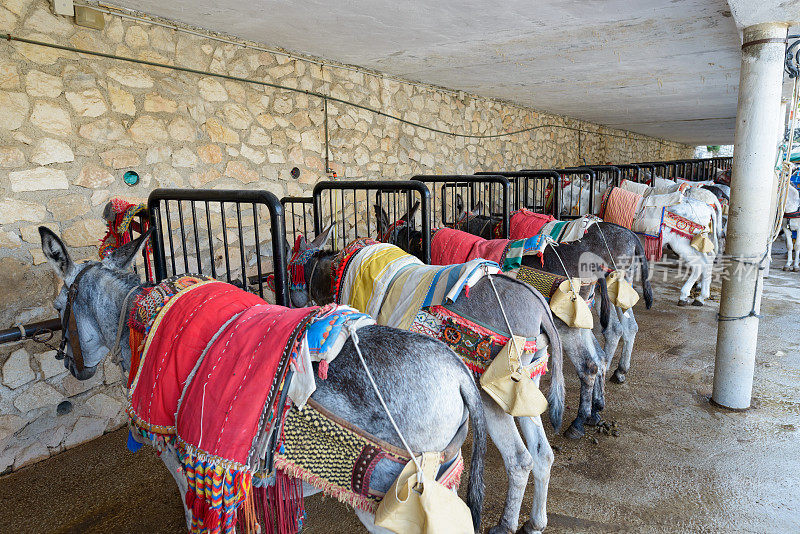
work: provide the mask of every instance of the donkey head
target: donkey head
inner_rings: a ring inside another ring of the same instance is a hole
[[[407,222],[412,221],[420,205],[418,200],[406,214],[392,224],[387,213],[382,207],[376,204],[374,206],[377,222],[377,228],[380,241],[393,244],[402,248],[406,251],[420,258],[422,257],[421,242],[421,232],[412,228]]]
[[[331,224],[309,244],[302,234],[297,240],[294,248],[289,256],[290,297],[292,306],[299,308],[310,305],[312,301],[322,304],[333,301],[329,276],[323,276],[327,271],[321,268],[321,264],[324,260],[329,259],[333,256],[332,252],[323,250],[330,238],[335,224]]]
[[[39,230],[44,255],[64,284],[54,304],[62,319],[62,334],[65,340],[64,353],[58,356],[63,357],[65,366],[78,380],[85,380],[94,376],[98,365],[114,344],[122,302],[127,292],[140,281],[131,273],[123,272],[131,265],[149,237],[149,233],[117,249],[100,262],[92,261],[76,264],[61,239],[49,229],[42,226]],[[67,319],[67,312],[74,317],[78,339],[72,339]],[[72,307],[68,306],[68,292],[77,279],[78,283],[73,290]],[[82,365],[77,362],[72,346],[79,347],[82,357]]]

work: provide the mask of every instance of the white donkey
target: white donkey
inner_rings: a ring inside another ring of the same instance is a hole
[[[785,217],[786,214],[791,214],[800,210],[800,192],[794,187],[790,185],[787,189],[787,196],[784,211],[784,218],[782,224],[787,250],[787,258],[786,263],[783,268],[784,271],[800,271],[800,246],[795,246],[797,237],[800,230],[800,217],[795,216],[790,218]]]

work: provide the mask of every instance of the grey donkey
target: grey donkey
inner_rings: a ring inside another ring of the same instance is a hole
[[[539,416],[516,418],[524,438],[524,442],[515,424],[515,418],[503,411],[498,404],[483,392],[482,394],[489,434],[502,456],[508,476],[508,490],[503,513],[498,524],[489,530],[490,534],[507,534],[517,531],[522,500],[529,476],[532,472],[534,480],[534,492],[530,518],[523,526],[521,532],[530,533],[544,529],[547,523],[546,504],[550,473],[554,457]],[[512,330],[517,335],[534,338],[542,332],[548,337],[551,348],[551,385],[548,396],[550,421],[556,429],[560,428],[563,412],[564,390],[561,340],[546,302],[539,293],[529,286],[503,275],[491,275],[492,280],[500,296]],[[301,308],[310,302],[321,304],[333,302],[334,298],[332,288],[334,252],[324,249],[333,228],[332,224],[310,244],[301,239],[300,245],[303,251],[310,249],[315,251],[304,265],[306,290],[291,290],[292,304]],[[449,308],[458,313],[472,318],[496,332],[506,332],[507,328],[489,277],[484,277],[470,289],[469,295],[463,295]],[[535,356],[528,356],[522,363],[526,365],[541,355],[538,351]]]
[[[654,301],[650,282],[649,266],[640,240],[633,231],[613,223],[599,222],[589,227],[583,238],[568,244],[560,245],[557,252],[569,272],[586,272],[605,273],[618,268],[624,272],[628,281],[633,282],[637,276],[636,269],[640,270],[641,287],[646,308],[650,309]],[[614,313],[610,314],[608,323],[603,329],[605,358],[602,376],[606,376],[621,339],[622,349],[618,365],[610,379],[615,382],[624,383],[629,369],[638,325],[635,319],[633,309],[625,311],[615,306]],[[482,207],[480,202],[464,217],[459,215],[459,220],[464,220],[460,229],[488,239],[493,228],[502,221],[498,218],[481,215]],[[553,253],[545,253],[544,264],[545,270],[557,273],[563,273],[563,267]],[[463,210],[463,204],[457,204],[458,208]]]
[[[565,436],[571,439],[577,439],[585,435],[585,425],[595,425],[601,422],[600,412],[605,406],[603,373],[605,369],[606,354],[591,330],[580,328],[571,328],[555,316],[554,320],[561,339],[565,354],[573,363],[580,382],[579,406],[577,415],[565,432]],[[407,226],[397,225],[388,240],[421,259],[421,232]],[[568,268],[569,276],[578,276],[579,272],[582,277],[596,279],[600,288],[599,311],[601,326],[605,329],[608,325],[610,310],[604,277],[596,274],[600,271],[590,271],[582,272]],[[523,256],[523,263],[529,267],[550,272],[564,277],[564,269],[560,263],[554,269],[548,259],[557,262],[559,256],[570,253],[559,248],[559,253],[554,253],[552,247],[548,247],[545,257],[544,269],[536,256]],[[378,206],[374,206],[378,223],[378,230],[383,236],[389,225],[388,215]],[[401,220],[411,220],[419,206],[417,202]],[[587,299],[592,295],[589,285],[581,289],[581,297]]]
[[[466,419],[470,418],[474,435],[467,496],[475,531],[479,532],[484,489],[483,474],[487,427],[479,391],[468,368],[445,344],[424,336],[387,327],[374,325],[359,329],[360,349],[399,427],[413,451],[442,451],[452,442],[460,447],[466,437]],[[79,341],[86,368],[82,373],[77,372],[68,343],[64,364],[75,377],[82,380],[90,378],[115,344],[120,313],[128,316],[131,304],[122,309],[126,296],[132,289],[135,296],[143,288],[137,276],[127,270],[144,244],[146,235],[121,247],[100,262],[74,263],[62,240],[48,229],[40,226],[42,249],[49,262],[65,284],[55,302],[56,309],[63,315],[69,287],[80,272],[84,272],[79,282],[73,308],[79,330]],[[344,346],[329,370],[327,380],[319,380],[312,398],[334,414],[397,447],[402,445],[366,376],[351,339]],[[175,479],[183,502],[187,488],[186,476],[180,471],[174,449],[164,449],[159,455]],[[130,372],[131,355],[128,346],[128,328],[124,327],[121,336],[120,363],[124,371]],[[374,516],[356,509],[356,514],[370,533],[389,534],[388,530],[374,526]],[[376,486],[388,488],[392,480],[376,480],[377,470],[372,479]],[[321,490],[304,484],[304,494],[308,496]],[[188,528],[191,515],[185,508]]]

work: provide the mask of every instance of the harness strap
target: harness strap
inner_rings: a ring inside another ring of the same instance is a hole
[[[613,265],[615,270],[617,270],[617,266],[616,266],[613,254],[611,252],[606,239],[604,235],[604,233],[600,227],[599,223],[596,225],[599,231],[604,242],[605,247],[608,252],[611,259],[612,265]]]
[[[388,417],[394,429],[398,435],[404,447],[409,454],[417,469],[418,483],[422,483],[423,470],[420,462],[415,455],[408,444],[390,412],[378,387],[364,359],[359,346],[359,339],[357,333],[356,325],[350,323],[347,327],[353,340],[355,348],[361,364],[365,371],[372,387],[376,394],[380,403]]]
[[[135,286],[131,288],[124,298],[117,326],[116,339],[109,354],[113,362],[119,364],[121,363],[121,356],[120,345],[124,322],[127,315],[129,299],[140,286]]]
[[[72,358],[78,371],[82,371],[85,369],[77,324],[73,310],[74,301],[77,295],[78,285],[83,276],[92,268],[91,264],[80,271],[76,276],[72,283],[68,288],[67,299],[67,303],[65,309],[64,326],[66,331],[69,335],[69,340],[72,351]],[[66,354],[64,350],[66,348],[67,338],[67,334],[62,334],[62,338],[57,355],[63,359]]]

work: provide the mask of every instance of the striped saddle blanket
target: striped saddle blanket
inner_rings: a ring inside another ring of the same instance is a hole
[[[132,311],[131,340],[143,336],[143,348],[134,361],[127,411],[134,431],[153,443],[167,443],[174,447],[189,482],[186,503],[192,512],[192,532],[233,532],[237,510],[248,497],[257,480],[273,474],[272,457],[281,443],[276,434],[292,402],[302,406],[316,387],[310,360],[331,361],[349,335],[348,323],[358,327],[375,321],[349,308],[334,306],[294,309],[268,304],[260,298],[231,285],[201,276],[182,276],[165,281],[138,296]]]
[[[568,221],[553,220],[542,227],[541,233],[548,236],[555,241],[561,243],[566,243],[576,241],[582,238],[591,226],[600,220],[597,216],[591,215],[584,215],[576,219]]]
[[[336,259],[335,302],[363,311],[376,318],[378,323],[408,330],[420,309],[455,301],[464,289],[473,285],[484,275],[500,272],[497,264],[483,259],[477,259],[457,265],[437,266],[423,264],[420,260],[394,245],[366,240],[360,240],[350,244]]]

